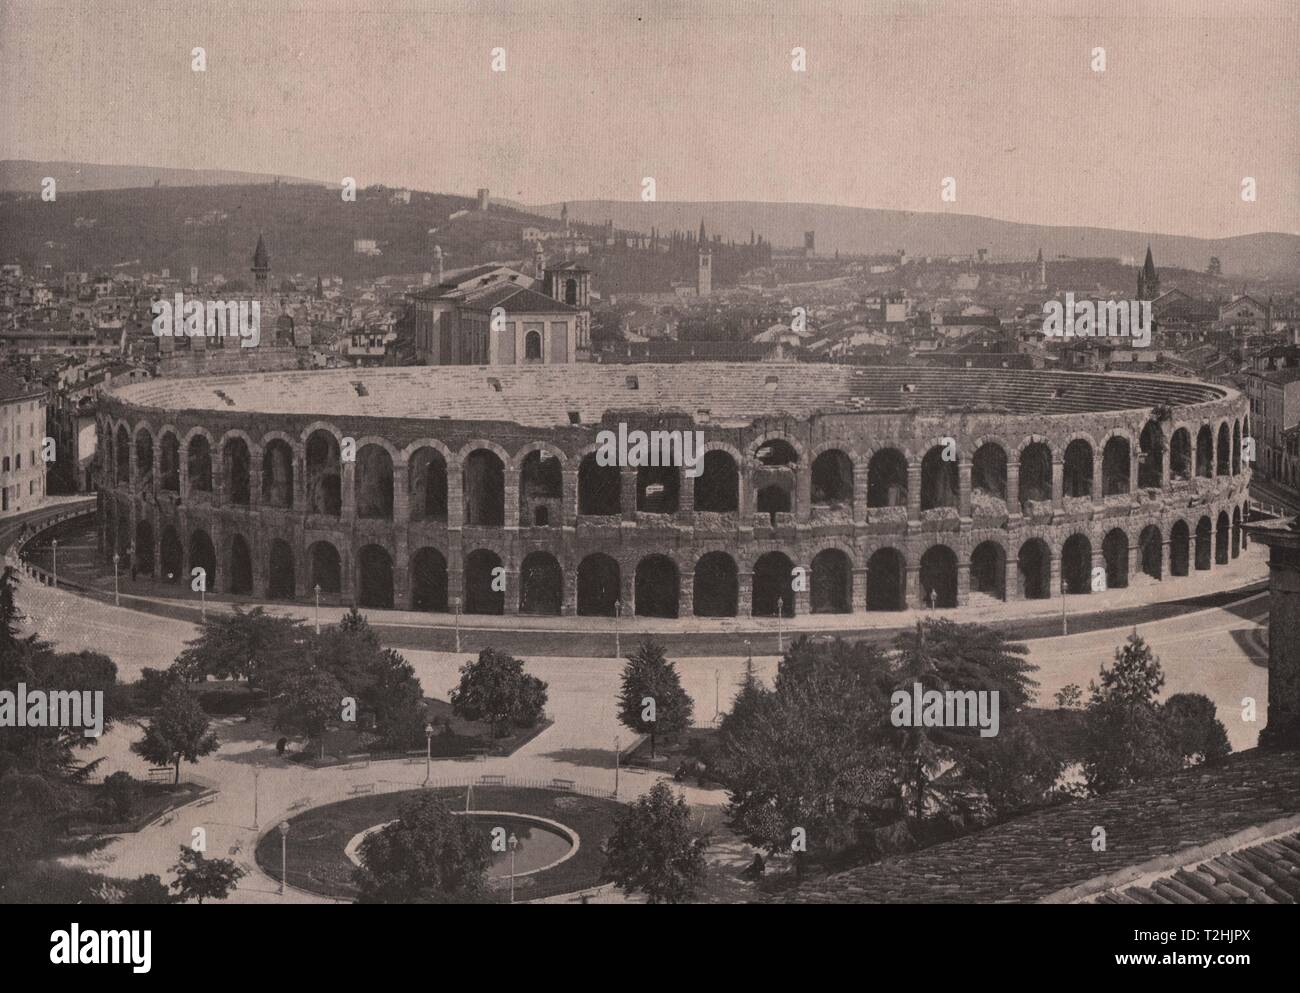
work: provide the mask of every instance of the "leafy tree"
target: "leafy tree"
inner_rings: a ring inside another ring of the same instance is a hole
[[[450,700],[454,713],[468,720],[481,720],[489,723],[496,737],[507,735],[511,724],[522,727],[534,726],[539,719],[547,699],[547,683],[524,672],[522,660],[489,648],[481,651],[477,659],[467,663],[460,670],[460,685],[450,693]]]
[[[282,730],[296,731],[319,740],[319,755],[322,760],[325,756],[325,732],[341,718],[343,697],[349,695],[334,676],[320,667],[309,665],[296,668],[279,680],[279,706],[275,726]]]
[[[1161,715],[1156,697],[1164,682],[1164,676],[1158,659],[1136,631],[1115,653],[1113,667],[1102,667],[1098,681],[1090,684],[1091,696],[1085,719],[1085,751],[1083,764],[1086,783],[1092,792],[1100,794],[1179,767],[1182,762],[1171,740],[1168,725]]]
[[[1099,674],[1100,682],[1089,684],[1092,702],[1109,701],[1152,705],[1163,686],[1165,679],[1159,660],[1151,651],[1144,639],[1134,631],[1123,646],[1115,651],[1115,664],[1108,669],[1104,665]]]
[[[171,884],[181,903],[193,899],[201,905],[205,899],[219,900],[226,898],[247,873],[231,859],[215,858],[206,858],[203,853],[186,846],[180,846],[180,860],[171,868],[177,877]]]
[[[627,892],[643,892],[651,904],[673,904],[685,902],[692,897],[706,873],[705,853],[709,839],[698,835],[692,827],[688,805],[665,782],[659,782],[620,814],[613,832],[604,844],[606,869],[611,879]]]
[[[1078,709],[1082,703],[1082,690],[1077,684],[1071,683],[1064,687],[1055,694],[1055,703],[1059,709]]]
[[[144,737],[130,746],[133,751],[156,765],[172,765],[175,770],[174,782],[179,783],[180,765],[183,760],[193,763],[218,748],[218,738],[209,731],[210,722],[198,702],[184,685],[175,685],[164,694],[159,710],[145,727]]]
[[[645,639],[628,659],[623,671],[618,714],[620,722],[632,731],[650,736],[651,758],[655,757],[656,735],[671,735],[684,730],[693,723],[693,702],[682,686],[674,663],[666,658],[663,647],[652,639]],[[653,701],[652,711],[648,701]]]
[[[139,783],[126,771],[120,771],[107,776],[104,781],[104,791],[109,814],[114,821],[125,821],[131,817],[139,795]]]
[[[1174,694],[1166,701],[1161,710],[1174,750],[1182,757],[1184,764],[1212,763],[1227,756],[1231,750],[1224,726],[1217,718],[1214,703],[1202,694]]]
[[[201,680],[206,676],[247,679],[251,689],[257,687],[290,659],[299,653],[307,634],[300,619],[267,614],[261,605],[246,611],[237,605],[229,613],[213,612],[204,620],[199,636],[188,643],[172,668],[187,681]]]
[[[436,794],[426,794],[412,801],[402,811],[398,819],[366,837],[358,848],[361,865],[353,874],[360,891],[359,903],[443,903],[482,902],[487,896],[486,874],[490,859],[488,839],[470,818],[456,816]]]

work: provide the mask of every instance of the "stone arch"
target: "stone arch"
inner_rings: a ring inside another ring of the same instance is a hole
[[[1102,476],[1102,497],[1106,497],[1127,494],[1131,491],[1131,461],[1132,455],[1131,442],[1127,436],[1120,434],[1114,434],[1105,441],[1103,449]]]
[[[1170,469],[1171,479],[1182,480],[1187,480],[1191,478],[1194,467],[1190,431],[1185,427],[1178,427],[1172,434],[1169,447]]]
[[[463,483],[464,523],[468,526],[498,527],[504,524],[505,502],[505,462],[497,446],[480,445],[469,450],[463,459]]]
[[[202,492],[212,493],[213,489],[212,444],[211,436],[204,429],[196,429],[188,435],[186,443],[187,478],[189,493]]]
[[[868,464],[868,508],[904,507],[908,505],[909,472],[907,459],[903,452],[897,448],[887,447],[878,450],[871,455]]]
[[[1178,520],[1172,526],[1170,532],[1170,576],[1181,577],[1189,575],[1190,567],[1190,554],[1191,538],[1189,526],[1184,520]]]
[[[394,462],[393,453],[389,445],[367,440],[358,441],[354,474],[354,493],[356,516],[362,519],[374,519],[389,520],[393,519],[394,497]]]
[[[949,608],[957,606],[958,592],[958,561],[955,552],[945,544],[936,544],[927,549],[923,554],[920,561],[921,598],[925,606],[937,608]]]
[[[261,498],[264,505],[275,508],[289,508],[293,507],[294,487],[294,468],[295,458],[291,443],[279,437],[264,441],[262,460],[262,491]]]
[[[114,434],[114,455],[115,459],[114,482],[116,486],[129,486],[131,481],[131,439],[124,424],[119,424]]]
[[[505,574],[496,571],[504,568],[500,555],[489,549],[479,548],[465,557],[463,584],[466,614],[504,615],[505,590],[492,588],[503,584],[493,581]]]
[[[1166,442],[1165,435],[1158,421],[1149,420],[1144,427],[1139,439],[1138,487],[1142,489],[1159,489],[1163,484],[1163,477]]]
[[[295,599],[296,591],[295,559],[293,549],[289,542],[280,538],[275,538],[271,542],[268,554],[267,595],[269,599],[290,600]]]
[[[971,553],[970,566],[970,589],[972,593],[981,593],[1002,600],[1006,599],[1006,579],[1007,553],[1005,548],[999,541],[987,540],[977,545]]]
[[[759,488],[756,494],[756,512],[769,515],[771,524],[775,526],[778,513],[793,513],[793,497],[792,488],[775,483],[770,483]]]
[[[164,491],[180,494],[180,447],[178,438],[174,429],[164,428],[158,439],[159,463],[159,487]]]
[[[1106,579],[1106,589],[1121,589],[1129,586],[1129,537],[1122,528],[1112,528],[1104,537],[1102,543],[1102,556]]]
[[[1213,474],[1214,458],[1213,452],[1214,444],[1213,431],[1207,423],[1201,426],[1197,433],[1195,463],[1197,477],[1211,478]]]
[[[1048,599],[1051,595],[1051,550],[1046,541],[1038,537],[1033,537],[1022,543],[1017,555],[1017,580],[1019,590],[1024,599]]]
[[[578,474],[578,514],[585,516],[615,516],[621,514],[621,469],[616,465],[604,466],[598,465],[596,453],[592,451],[581,458]]]
[[[308,550],[310,565],[309,582],[313,589],[318,585],[322,593],[337,594],[341,592],[342,584],[342,568],[339,552],[331,542],[323,540],[319,540],[311,544]]]
[[[519,481],[519,520],[521,525],[538,527],[558,526],[563,523],[562,507],[563,503],[563,462],[549,446],[531,446],[532,450],[522,454],[518,465]]]
[[[949,461],[944,459],[946,448],[941,444],[936,444],[928,449],[922,460],[921,473],[921,511],[949,506],[955,508],[959,506],[959,471],[957,459]]]
[[[412,556],[410,566],[411,605],[414,610],[444,613],[448,612],[448,568],[446,559],[439,549],[423,546]]]
[[[642,558],[637,565],[635,575],[635,613],[639,616],[677,618],[679,608],[679,577],[676,565],[667,555],[655,554]]]
[[[1195,568],[1202,571],[1211,569],[1213,557],[1213,526],[1209,516],[1202,516],[1197,524],[1194,538],[1195,544]]]
[[[152,523],[146,518],[142,518],[137,522],[134,540],[134,563],[136,571],[143,575],[152,577],[154,572],[154,531]]]
[[[1092,570],[1092,543],[1088,536],[1080,531],[1068,536],[1062,546],[1061,555],[1061,578],[1065,593],[1073,594],[1089,594],[1092,588],[1091,576]]]
[[[175,526],[168,524],[163,527],[160,542],[160,556],[161,574],[160,579],[167,582],[176,582],[183,579],[184,562],[183,549]]]
[[[247,540],[239,533],[231,535],[229,542],[229,574],[228,589],[230,593],[238,595],[251,595],[253,591],[254,579],[253,556]]]
[[[846,552],[838,548],[823,548],[812,558],[810,572],[810,609],[812,613],[848,613],[852,611],[852,559]]]
[[[1019,474],[1019,494],[1022,513],[1028,513],[1030,503],[1050,503],[1053,498],[1053,457],[1051,448],[1044,439],[1034,438],[1023,444],[1018,454]]]
[[[750,479],[755,501],[754,508],[759,513],[768,514],[774,525],[777,513],[794,513],[797,501],[797,477],[804,458],[803,448],[796,442],[781,435],[767,434],[751,445]]]
[[[154,439],[153,434],[148,425],[142,422],[135,430],[133,441],[136,463],[136,486],[141,489],[146,489],[152,486],[154,472]]]
[[[752,615],[774,617],[779,613],[785,617],[793,617],[795,613],[795,595],[793,589],[793,564],[790,558],[782,552],[774,550],[757,557],[753,569],[752,592]]]
[[[190,533],[188,563],[192,574],[194,568],[202,568],[205,574],[206,592],[215,592],[217,588],[217,559],[215,549],[211,539],[207,532],[201,529],[196,529]]]
[[[363,607],[382,608],[391,608],[394,604],[394,582],[392,557],[386,548],[378,544],[363,545],[357,556],[357,581],[356,585],[358,604]]]
[[[971,465],[971,486],[973,492],[985,494],[996,499],[1006,500],[1007,494],[1007,471],[1008,459],[1005,447],[998,440],[978,443]]]
[[[903,554],[895,548],[885,547],[876,550],[868,559],[866,580],[865,607],[868,611],[896,611],[906,609],[906,564]]]
[[[227,503],[240,506],[250,505],[251,493],[251,457],[250,448],[245,435],[229,433],[223,438],[222,456],[225,478],[225,495]]]
[[[1140,567],[1143,574],[1155,580],[1161,580],[1163,576],[1163,541],[1159,526],[1152,524],[1143,528],[1139,535],[1139,547]]]
[[[337,517],[341,515],[342,499],[342,468],[339,435],[333,428],[321,426],[304,432],[304,454],[307,509],[308,513]]]
[[[559,615],[562,611],[563,581],[563,571],[556,557],[548,551],[537,550],[526,555],[520,566],[519,612],[526,614]]]
[[[732,448],[719,445],[706,450],[703,459],[703,472],[693,480],[694,492],[694,507],[696,511],[722,513],[736,513],[739,509],[740,489],[739,456]]]
[[[749,456],[751,462],[764,466],[792,466],[805,462],[805,450],[798,440],[777,432],[765,432],[750,443]]]
[[[596,552],[585,556],[579,564],[577,576],[577,613],[581,616],[615,616],[617,603],[621,600],[621,574],[618,562],[607,554]]]
[[[1230,433],[1228,425],[1226,421],[1220,424],[1217,435],[1216,454],[1216,476],[1226,476],[1231,474],[1231,465],[1232,449]]]
[[[428,522],[445,523],[448,519],[449,495],[448,478],[448,464],[446,450],[441,445],[423,444],[413,450],[408,449],[404,454],[408,463],[409,508],[411,520]]]
[[[814,506],[825,505],[832,508],[839,507],[852,510],[854,503],[854,469],[852,459],[840,448],[830,447],[822,450],[813,460],[811,470],[811,501]]]
[[[1241,468],[1242,430],[1240,421],[1236,421],[1233,426],[1232,447],[1232,475],[1241,475]]]
[[[1094,463],[1093,458],[1094,448],[1089,438],[1077,437],[1066,446],[1063,457],[1063,496],[1074,498],[1092,497],[1094,493],[1094,481],[1093,477]]]
[[[694,616],[713,617],[729,617],[737,615],[739,586],[737,565],[731,555],[723,551],[711,551],[700,556],[694,570]]]
[[[1220,511],[1216,519],[1215,536],[1215,564],[1227,564],[1230,560],[1230,541],[1231,521],[1226,511]]]

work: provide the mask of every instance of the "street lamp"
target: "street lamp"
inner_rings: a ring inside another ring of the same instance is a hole
[[[259,814],[258,810],[259,788],[260,766],[254,765],[252,770],[254,781],[254,823],[253,827],[255,832],[259,829]]]
[[[720,713],[720,673],[719,669],[715,668],[715,710],[714,721],[716,722]]]
[[[515,857],[518,844],[518,840],[514,833],[511,833],[508,840],[508,844],[510,851],[510,897],[509,901],[512,905],[514,901],[515,865]]]
[[[285,883],[287,872],[287,838],[290,828],[288,821],[282,821],[278,826],[282,842],[282,868],[279,892],[283,896],[285,892]]]
[[[431,742],[434,730],[432,723],[426,723],[425,727],[426,741],[426,775],[422,786],[429,787],[431,779]]]
[[[621,750],[621,740],[619,736],[616,736],[615,743],[615,774],[614,797],[617,798],[619,790],[619,778]]]
[[[114,592],[115,606],[120,606],[120,599],[118,581],[118,568],[120,556],[116,551],[113,556],[114,574]]]
[[[615,612],[615,624],[614,628],[615,634],[615,659],[621,657],[619,622],[621,614],[622,604],[621,599],[616,599],[614,606]]]
[[[315,634],[320,635],[320,624],[319,613],[321,588],[319,584],[314,585],[315,603]]]
[[[1061,597],[1061,604],[1062,636],[1068,635],[1068,624],[1066,612],[1066,603],[1067,583],[1064,576],[1061,581],[1060,589]]]
[[[783,655],[784,651],[783,644],[783,617],[785,600],[785,596],[779,596],[777,604],[778,650],[778,655]]]
[[[458,596],[454,598],[455,614],[455,651],[460,652],[461,648],[459,626],[459,620],[461,604],[461,597]]]
[[[58,542],[57,538],[52,538],[51,542],[53,569],[53,584],[56,589],[57,587],[57,552]]]

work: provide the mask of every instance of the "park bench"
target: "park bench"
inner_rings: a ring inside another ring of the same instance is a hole
[[[351,762],[342,767],[346,770],[356,770],[368,768],[370,764],[369,760],[361,760],[357,761]]]
[[[374,792],[375,787],[375,783],[359,783],[354,785],[348,790],[351,795],[356,795],[369,794]]]
[[[505,784],[505,775],[480,775],[478,779],[478,785],[489,786],[501,786]]]
[[[304,797],[294,801],[294,802],[289,805],[289,810],[298,810],[304,808],[309,805],[311,801],[311,797]]]
[[[216,802],[217,796],[213,795],[200,800],[196,805],[198,807],[204,807]]]
[[[553,789],[571,792],[574,791],[576,785],[575,780],[558,778],[551,779],[551,786]]]
[[[154,767],[147,770],[147,774],[149,782],[162,783],[166,783],[174,778],[174,773],[172,769],[168,767]]]

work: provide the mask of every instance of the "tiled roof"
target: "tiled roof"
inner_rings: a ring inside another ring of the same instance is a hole
[[[0,373],[0,401],[8,402],[14,400],[43,396],[45,391],[40,383],[30,384],[18,377],[5,373]]]
[[[492,285],[468,294],[463,305],[465,309],[477,311],[489,311],[495,307],[504,307],[508,312],[519,314],[542,313],[560,313],[571,314],[579,312],[579,308],[565,304],[537,291],[510,283]]]
[[[1233,903],[1300,904],[1300,832],[1291,832],[1258,844],[1245,846],[1196,864],[1181,868],[1146,885],[1137,885],[1101,894],[1094,902],[1112,904],[1190,904]]]
[[[128,403],[162,408],[340,416],[498,421],[542,428],[571,424],[569,412],[580,411],[582,424],[597,422],[610,409],[685,410],[710,409],[714,424],[723,419],[748,424],[753,418],[781,414],[804,418],[820,412],[913,410],[931,412],[984,410],[1039,415],[1070,414],[1107,409],[1149,408],[1156,403],[1184,404],[1217,400],[1229,394],[1225,388],[1195,382],[1128,376],[1005,370],[898,367],[871,368],[801,363],[698,363],[620,365],[597,363],[520,366],[440,366],[279,372],[184,379],[161,379],[122,387],[113,393]]]
[[[805,883],[782,898],[794,902],[902,903],[1082,901],[1159,872],[1170,872],[1225,852],[1214,843],[1262,825],[1300,826],[1300,753],[1253,750],[1232,755],[1216,766],[1192,768],[1092,799],[1063,804],[1000,824],[956,840]],[[1093,851],[1093,830],[1105,829],[1105,851]]]

